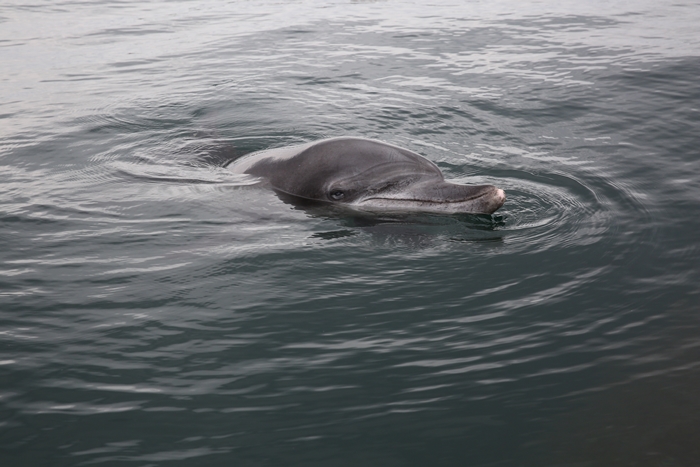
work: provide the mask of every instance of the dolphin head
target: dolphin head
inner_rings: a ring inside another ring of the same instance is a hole
[[[462,185],[446,181],[438,167],[418,154],[386,143],[358,138],[338,138],[314,143],[290,157],[260,159],[245,172],[268,179],[274,189],[282,193],[305,199],[326,202],[362,210],[376,211],[417,211],[451,213],[492,213],[502,206],[506,198],[504,191],[491,185]]]

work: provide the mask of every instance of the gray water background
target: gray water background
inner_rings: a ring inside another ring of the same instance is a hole
[[[524,466],[699,466],[700,300],[700,3],[680,1],[575,1],[413,2],[5,1],[0,6],[0,461],[2,467],[87,465]],[[252,151],[343,135],[377,138],[418,152],[439,165],[448,179],[469,183],[494,183],[508,192],[508,203],[493,216],[429,216],[365,219],[300,209],[222,167],[229,160]]]

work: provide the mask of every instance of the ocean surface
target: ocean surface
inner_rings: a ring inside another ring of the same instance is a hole
[[[696,1],[288,1],[4,0],[0,6],[0,466],[112,466],[665,466],[700,466],[700,4]],[[224,166],[249,152],[337,136],[374,138],[410,149],[435,162],[451,181],[496,184],[508,193],[507,203],[493,215],[356,216],[299,208]]]

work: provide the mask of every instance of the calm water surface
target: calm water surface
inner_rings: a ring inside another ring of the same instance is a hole
[[[695,466],[699,464],[700,304],[700,3],[661,1],[615,2],[404,2],[30,1],[8,0],[0,6],[0,454],[1,466],[146,465],[599,466]],[[499,185],[509,194],[507,204],[493,216],[432,216],[362,218],[297,208],[223,167],[229,160],[252,151],[343,135],[377,138],[418,152],[439,165],[449,180]]]

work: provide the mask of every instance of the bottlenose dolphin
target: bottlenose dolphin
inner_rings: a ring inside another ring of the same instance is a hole
[[[228,168],[236,173],[249,174],[264,179],[276,192],[305,200],[345,205],[354,209],[370,211],[415,211],[449,213],[478,213],[491,214],[502,206],[506,198],[504,191],[492,185],[464,185],[448,182],[436,165],[414,152],[379,141],[352,137],[342,137],[323,140],[300,145],[256,152],[230,162]]]

